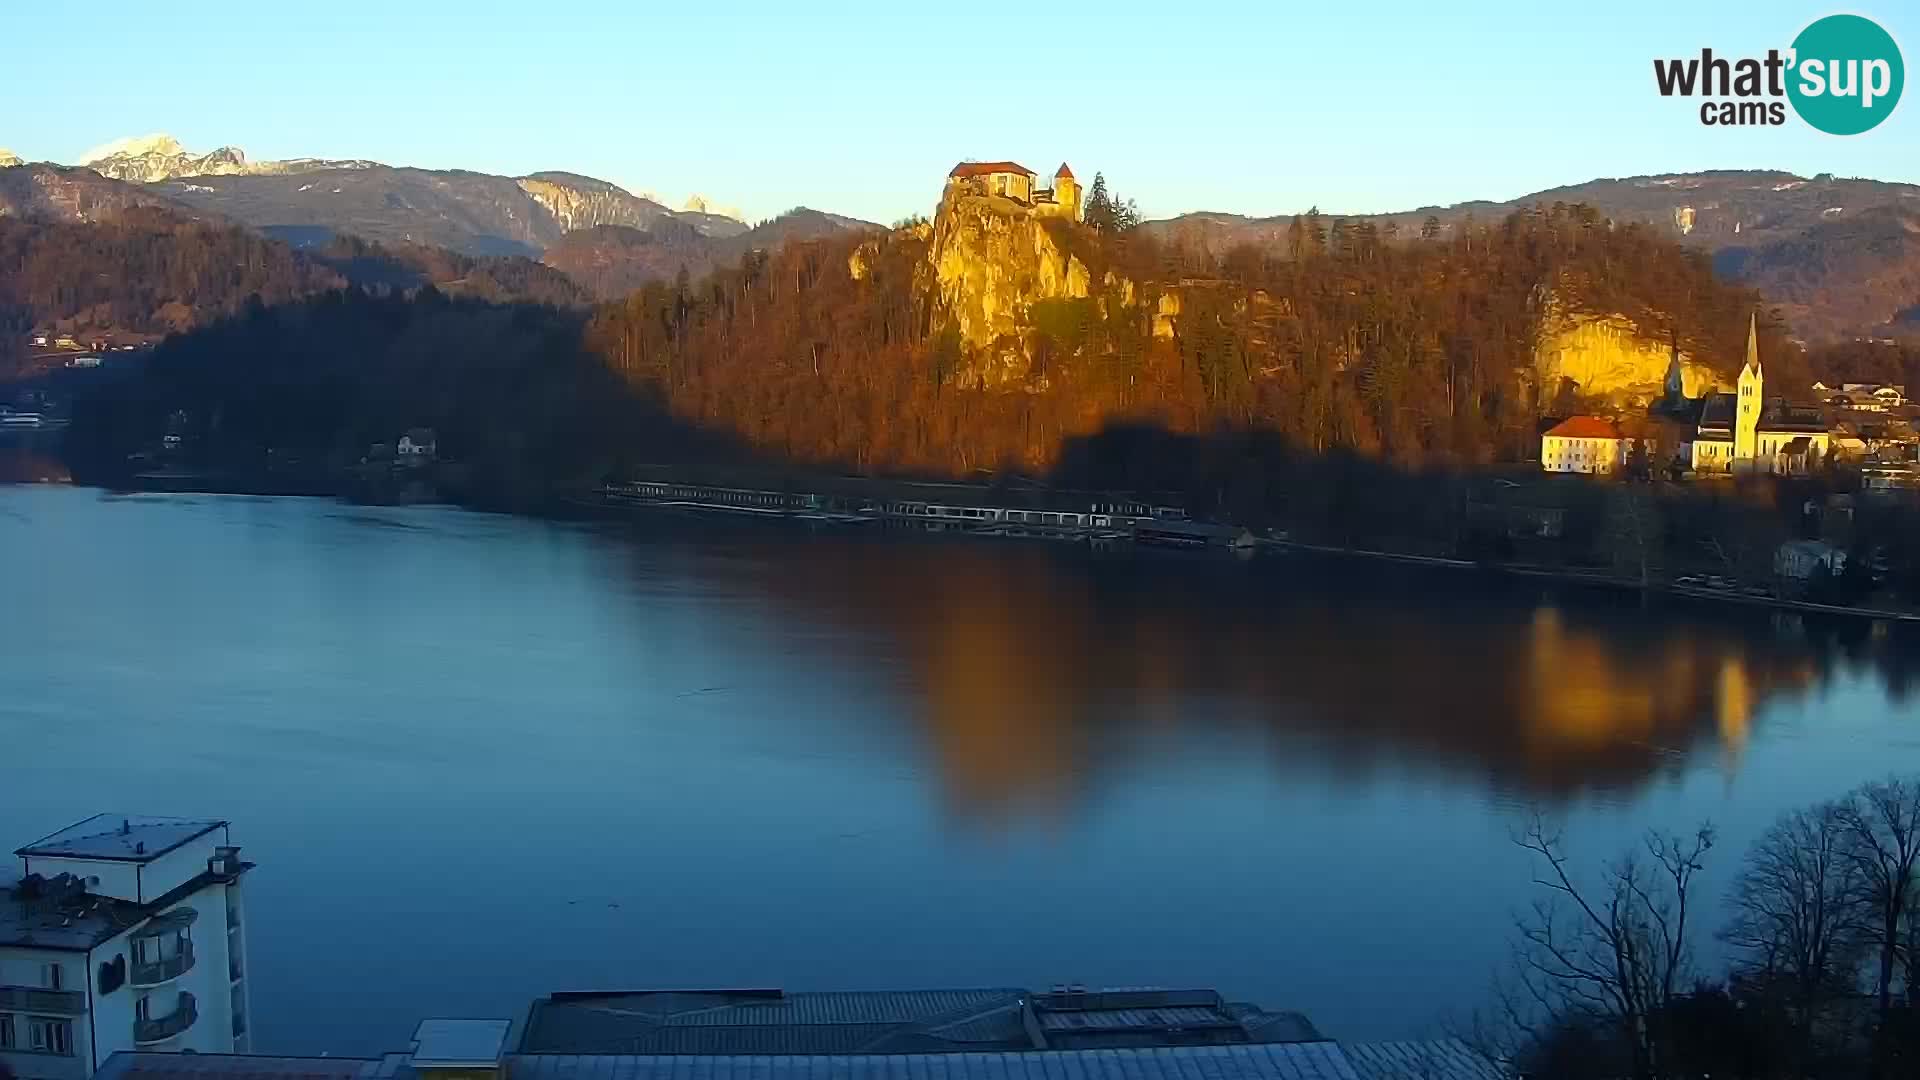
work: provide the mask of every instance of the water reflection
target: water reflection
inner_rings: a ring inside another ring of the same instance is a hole
[[[1506,840],[1518,802],[1552,800],[1587,854],[1617,853],[1642,829],[1714,821],[1735,853],[1784,809],[1829,797],[1912,757],[1912,640],[1705,607],[1645,612],[1634,601],[1354,563],[1095,556],[1068,548],[650,519],[615,525],[563,525],[439,508],[350,508],[319,500],[117,495],[42,486],[0,490],[0,554],[13,618],[0,621],[0,834],[43,835],[99,804],[233,817],[262,868],[253,896],[258,1048],[274,1053],[378,1053],[402,1043],[418,1015],[507,1015],[554,988],[619,985],[935,986],[1151,982],[1218,986],[1237,997],[1306,1010],[1326,1031],[1352,1038],[1405,1038],[1476,989],[1530,895],[1527,868]]]
[[[728,588],[761,594],[782,623],[832,622],[859,632],[833,638],[836,650],[869,638],[875,655],[910,665],[911,704],[953,811],[979,820],[1061,813],[1113,767],[1150,766],[1160,733],[1178,732],[1188,748],[1210,736],[1259,735],[1280,771],[1306,760],[1358,772],[1399,766],[1468,779],[1515,800],[1562,799],[1590,792],[1621,797],[1697,758],[1731,770],[1771,702],[1815,689],[1845,657],[1827,630],[1771,621],[1763,614],[1698,607],[1647,611],[1635,599],[1578,591],[1557,593],[1494,579],[1313,559],[1273,559],[1254,564],[1147,556],[1088,557],[1084,552],[891,537],[784,540],[777,555],[732,535],[762,557],[705,564]],[[1897,641],[1856,641],[1851,662],[1898,667]],[[846,663],[853,657],[821,655],[820,664]]]
[[[71,476],[65,464],[53,453],[37,448],[33,439],[9,433],[0,436],[0,484],[34,484],[38,483],[61,484],[70,482]]]

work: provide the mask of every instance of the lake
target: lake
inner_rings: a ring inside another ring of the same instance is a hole
[[[98,810],[225,817],[257,870],[247,879],[255,1052],[359,1054],[395,1050],[423,1015],[518,1015],[531,997],[558,989],[754,986],[812,989],[1080,983],[1196,985],[1307,1016],[1336,1038],[1416,1036],[1480,997],[1531,887],[1510,834],[1536,806],[1564,823],[1577,860],[1598,864],[1651,828],[1720,827],[1707,887],[1719,892],[1755,833],[1779,813],[1920,762],[1913,639],[1710,605],[1644,608],[1637,599],[1340,559],[1091,553],[1083,547],[651,516],[590,524],[304,499],[137,495],[47,485],[0,488],[0,839],[10,849]]]

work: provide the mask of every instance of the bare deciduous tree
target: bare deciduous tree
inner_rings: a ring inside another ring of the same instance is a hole
[[[1767,830],[1748,853],[1731,898],[1732,920],[1723,936],[1739,953],[1738,970],[1762,991],[1779,993],[1794,1024],[1794,1044],[1804,1060],[1811,1047],[1814,1023],[1822,1008],[1854,987],[1867,935],[1862,921],[1864,877],[1852,849],[1851,827],[1843,804],[1828,803],[1786,814]]]
[[[1847,833],[1849,853],[1862,879],[1868,939],[1878,952],[1875,984],[1880,1022],[1884,1026],[1892,1007],[1892,985],[1910,912],[1916,903],[1915,871],[1920,867],[1920,782],[1893,778],[1864,785],[1843,801],[1839,810]]]
[[[1666,1075],[1667,1034],[1661,1030],[1674,1000],[1693,988],[1692,955],[1689,939],[1695,881],[1715,838],[1712,826],[1702,825],[1691,837],[1649,832],[1641,850],[1631,851],[1605,868],[1596,882],[1583,885],[1573,876],[1561,837],[1537,815],[1515,842],[1535,856],[1541,866],[1534,881],[1548,893],[1520,923],[1511,984],[1500,991],[1501,1005],[1511,1023],[1538,1045],[1543,1033],[1603,1025],[1613,1028],[1629,1051],[1631,1074],[1637,1080],[1655,1080]]]

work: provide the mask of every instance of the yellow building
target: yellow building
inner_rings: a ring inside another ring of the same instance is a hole
[[[1705,398],[1688,459],[1695,473],[1718,474],[1744,473],[1801,474],[1818,466],[1832,450],[1832,433],[1819,408],[1792,406],[1781,400],[1768,404],[1764,394],[1764,372],[1757,348],[1757,319],[1750,319],[1747,355],[1734,394],[1716,393]]]
[[[1625,464],[1628,441],[1614,421],[1594,416],[1574,416],[1555,426],[1542,436],[1541,467],[1547,472],[1595,474],[1605,475],[1619,471]]]
[[[1037,174],[1015,161],[961,162],[950,171],[947,183],[949,191],[957,189],[973,194],[1006,198],[1043,214],[1079,219],[1081,196],[1076,179],[1067,165],[1063,162],[1054,176],[1052,188],[1038,188]]]

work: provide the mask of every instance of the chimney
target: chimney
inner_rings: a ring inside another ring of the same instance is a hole
[[[135,854],[144,854],[144,841],[135,842],[134,849]]]
[[[124,817],[120,826],[120,834],[124,836],[130,835],[130,821]]]
[[[226,877],[238,876],[240,869],[238,853],[240,849],[236,846],[217,846],[213,857],[208,862],[209,872],[215,876]]]

